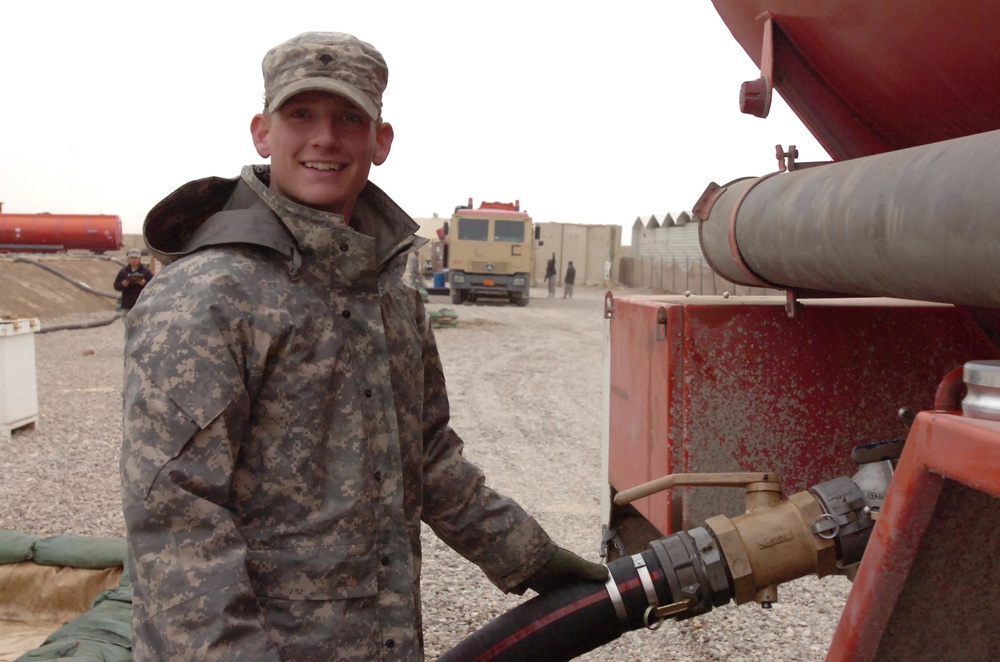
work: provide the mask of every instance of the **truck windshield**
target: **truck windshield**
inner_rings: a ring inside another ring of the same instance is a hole
[[[503,242],[524,242],[524,221],[495,220],[495,224],[494,241]]]
[[[483,219],[459,218],[458,221],[458,239],[462,240],[487,241],[489,236],[489,219]]]

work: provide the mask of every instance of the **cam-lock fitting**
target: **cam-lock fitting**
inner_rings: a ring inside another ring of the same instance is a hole
[[[820,501],[809,492],[799,492],[782,502],[780,478],[775,473],[737,473],[673,474],[619,493],[614,501],[621,505],[674,486],[719,486],[744,488],[746,513],[732,518],[721,515],[708,519],[704,524],[717,541],[731,578],[732,596],[737,605],[755,600],[767,608],[777,599],[777,585],[813,573],[820,577],[838,572],[836,541],[819,535],[812,527],[825,513]]]

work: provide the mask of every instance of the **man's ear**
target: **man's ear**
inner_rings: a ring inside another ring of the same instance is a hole
[[[268,118],[262,114],[257,114],[252,119],[250,129],[254,145],[258,154],[263,158],[270,158],[271,152],[268,140],[270,129]]]
[[[372,160],[372,163],[377,166],[382,165],[386,160],[389,154],[394,135],[394,130],[390,124],[384,122],[376,127],[376,137],[375,135],[376,145]]]

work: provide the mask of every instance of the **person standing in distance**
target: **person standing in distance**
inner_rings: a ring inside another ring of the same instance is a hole
[[[564,277],[564,294],[563,298],[572,298],[576,271],[572,261],[569,261]]]
[[[555,254],[546,262],[546,269],[544,279],[548,285],[548,298],[555,298],[556,286],[556,277],[557,277]]]
[[[121,309],[126,312],[132,309],[146,285],[153,277],[152,271],[141,263],[141,251],[137,249],[129,249],[126,255],[128,264],[117,272],[113,286],[116,291],[121,292]]]
[[[421,245],[415,222],[369,179],[371,166],[385,163],[395,134],[380,112],[389,69],[376,48],[348,34],[309,32],[272,48],[263,59],[265,106],[250,122],[254,146],[271,165],[246,166],[235,179],[208,178],[183,185],[151,210],[143,227],[148,247],[166,265],[126,320],[124,424],[121,470],[133,597],[133,654],[135,660],[340,660],[423,660],[420,596],[421,521],[505,592],[546,591],[572,581],[605,581],[606,569],[557,546],[523,507],[486,486],[483,472],[462,457],[463,441],[449,425],[449,405],[438,350],[420,294],[405,279],[406,258]]]

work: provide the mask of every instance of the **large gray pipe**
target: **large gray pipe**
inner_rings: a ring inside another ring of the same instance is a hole
[[[725,186],[711,201],[700,201],[694,212],[700,217],[701,247],[712,267],[724,278],[739,284],[857,295],[883,296],[1000,308],[1000,130],[924,146],[753,179],[737,180]]]

